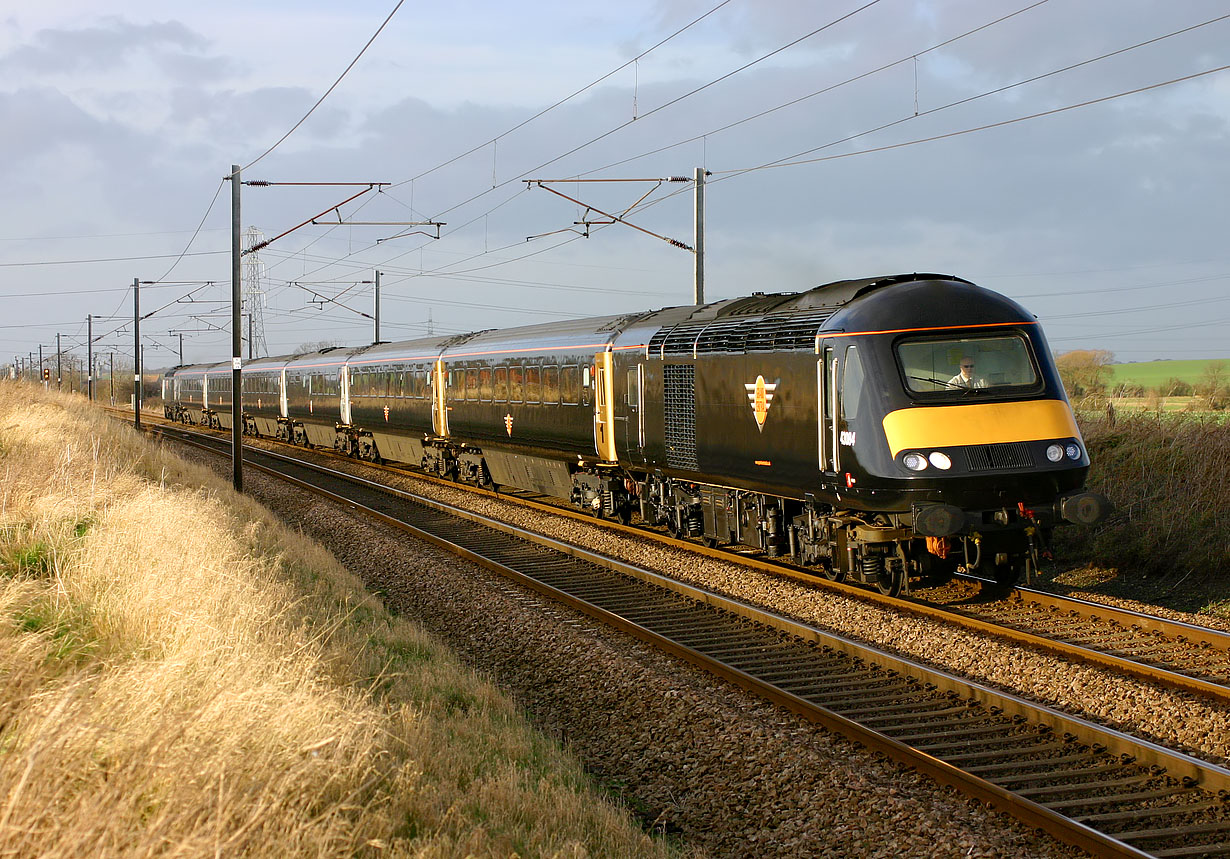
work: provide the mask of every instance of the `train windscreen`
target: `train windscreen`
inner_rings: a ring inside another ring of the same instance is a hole
[[[1010,389],[1031,389],[1037,386],[1039,379],[1026,339],[1018,335],[1000,335],[987,337],[974,336],[909,340],[897,343],[896,352],[908,388],[912,393],[927,394],[947,393],[960,394],[981,390],[1008,393]]]

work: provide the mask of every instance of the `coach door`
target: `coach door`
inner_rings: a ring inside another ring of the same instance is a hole
[[[639,465],[644,463],[644,414],[642,406],[644,382],[644,364],[639,363],[627,370],[627,414],[625,422],[625,449],[630,459]]]
[[[616,453],[613,398],[613,357],[611,352],[601,352],[596,355],[594,360],[595,390],[594,432],[596,453],[600,459],[609,462],[616,462]]]
[[[349,384],[350,375],[348,366],[343,365],[339,370],[340,414],[342,424],[349,426],[352,423],[351,416]]]
[[[818,464],[820,471],[829,474],[836,474],[840,466],[838,439],[838,385],[837,350],[830,341],[823,341],[820,346],[817,364],[818,426],[817,430],[818,444]]]
[[[432,378],[432,406],[433,428],[437,436],[446,437],[448,433],[447,399],[446,394],[448,374],[443,359],[439,359],[433,363]]]

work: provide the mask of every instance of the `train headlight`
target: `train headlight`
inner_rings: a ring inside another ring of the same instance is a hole
[[[905,455],[902,461],[907,469],[918,472],[924,470],[927,466],[927,460],[922,454],[912,452]]]
[[[1062,460],[1064,456],[1064,447],[1059,444],[1052,444],[1047,447],[1046,452],[1047,458],[1052,462],[1058,462]]]
[[[951,468],[952,463],[949,456],[941,452],[936,451],[931,453],[928,458],[931,465],[941,470],[947,470]]]
[[[1066,445],[1065,451],[1068,458],[1074,461],[1080,459],[1081,455],[1081,449],[1079,445],[1075,443],[1070,443]]]

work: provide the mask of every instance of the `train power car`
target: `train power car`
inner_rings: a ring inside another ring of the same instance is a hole
[[[1037,563],[1053,527],[1064,523],[1095,524],[1110,510],[1105,497],[1082,490],[1090,462],[1037,319],[1008,298],[951,275],[911,274],[827,284],[801,293],[760,294],[707,304],[264,360],[245,367],[244,409],[253,421],[276,400],[281,436],[297,442],[331,446],[363,458],[402,460],[460,480],[522,488],[569,499],[579,508],[629,521],[633,512],[684,537],[752,547],[896,594],[912,577],[941,578],[960,568],[1007,582]],[[176,408],[195,406],[197,368],[182,368],[175,373]]]

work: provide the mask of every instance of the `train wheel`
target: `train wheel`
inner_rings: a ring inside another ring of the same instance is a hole
[[[883,594],[895,597],[899,595],[905,585],[908,567],[908,561],[903,547],[898,545],[896,555],[884,559],[883,565],[876,579],[877,589]]]
[[[899,595],[904,585],[905,574],[903,569],[898,565],[893,564],[886,567],[877,579],[877,589],[883,594],[895,597]]]
[[[836,582],[843,582],[846,578],[846,572],[838,569],[830,562],[822,562],[818,569],[820,573],[825,579]]]

